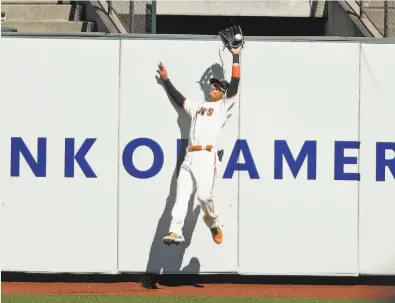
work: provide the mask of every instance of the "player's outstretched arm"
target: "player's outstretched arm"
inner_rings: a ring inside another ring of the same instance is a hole
[[[179,107],[183,107],[184,103],[186,99],[174,86],[171,82],[169,78],[168,79],[167,71],[162,62],[161,61],[159,65],[158,66],[159,69],[157,71],[163,81],[164,85],[172,99],[174,100]]]
[[[239,49],[233,49],[231,50],[233,58],[232,69],[232,75],[228,90],[227,89],[226,96],[227,98],[231,98],[235,96],[238,92],[239,85],[240,79],[240,52],[241,48],[237,48]]]

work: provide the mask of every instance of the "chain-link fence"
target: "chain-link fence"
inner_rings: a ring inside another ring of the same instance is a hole
[[[108,1],[111,11],[116,14],[128,33],[155,33],[155,20],[153,17],[155,14],[155,0],[110,0]]]
[[[156,33],[156,0],[108,0],[111,9],[118,17],[128,33]],[[361,8],[361,14],[370,20],[383,37],[395,37],[395,1],[378,0],[358,1],[357,2]]]
[[[395,37],[395,1],[372,0],[370,1],[357,1],[361,8],[361,13],[369,19],[381,34],[385,37]]]

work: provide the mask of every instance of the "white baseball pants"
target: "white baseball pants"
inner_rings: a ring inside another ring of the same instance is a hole
[[[201,205],[204,214],[203,219],[206,225],[210,228],[217,226],[218,216],[215,212],[213,197],[214,186],[217,175],[217,165],[219,161],[218,158],[217,153],[215,149],[211,151],[197,151],[187,152],[180,170],[177,182],[177,191],[175,204],[172,211],[172,220],[170,228],[170,232],[181,234],[188,208],[188,203],[193,192],[196,188],[196,195]]]

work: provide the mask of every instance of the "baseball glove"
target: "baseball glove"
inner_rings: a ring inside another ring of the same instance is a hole
[[[219,35],[224,45],[224,49],[227,48],[229,49],[227,50],[236,49],[244,46],[244,37],[240,26],[233,25],[229,27],[224,29],[219,32]]]

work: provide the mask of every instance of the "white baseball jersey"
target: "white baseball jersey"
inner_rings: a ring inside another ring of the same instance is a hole
[[[206,225],[210,228],[217,226],[218,222],[218,216],[214,208],[213,191],[217,174],[218,156],[216,152],[198,152],[187,152],[179,173],[177,184],[177,192],[175,204],[172,210],[172,219],[170,231],[178,234],[182,234],[184,222],[188,209],[188,202],[193,191],[196,187],[196,194],[199,201],[204,212],[203,218]],[[191,118],[191,124],[189,138],[189,145],[212,145],[217,148],[217,143],[222,130],[232,113],[238,93],[232,97],[213,102],[205,102],[197,103],[187,98],[184,102],[184,108]]]
[[[221,100],[213,102],[207,102],[197,103],[187,98],[184,103],[184,108],[191,118],[191,124],[189,136],[189,145],[213,145],[215,148],[222,130],[230,116],[238,94],[230,98],[225,98]]]

